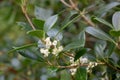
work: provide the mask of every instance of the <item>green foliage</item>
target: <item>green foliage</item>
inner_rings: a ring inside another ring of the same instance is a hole
[[[120,80],[120,14],[119,1],[103,0],[92,0],[94,1],[86,0],[63,0],[63,2],[59,0],[4,0],[0,0],[0,7],[1,8],[0,15],[0,25],[1,23],[0,32],[0,42],[1,40],[0,49],[0,80],[23,80],[23,79],[30,80],[104,80]],[[34,26],[35,30],[32,30]],[[20,46],[18,47],[13,47],[14,46]],[[1,76],[5,78],[3,79],[1,77]],[[14,48],[11,50],[12,47]]]
[[[85,67],[81,67],[79,69],[78,67],[75,77],[76,80],[87,80],[87,75],[86,68]]]

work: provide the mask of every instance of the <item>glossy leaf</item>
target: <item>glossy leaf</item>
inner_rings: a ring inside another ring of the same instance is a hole
[[[29,31],[26,33],[39,38],[44,38],[45,36],[45,32],[41,30],[33,30]]]
[[[84,47],[86,39],[85,32],[84,30],[80,32],[77,37],[78,39],[77,38],[78,42],[80,39],[81,42],[81,44],[82,42]]]
[[[95,20],[101,23],[106,25],[111,28],[113,28],[113,26],[108,22],[101,18],[99,18],[96,17],[92,19]]]
[[[111,35],[115,37],[119,37],[120,35],[120,31],[111,30],[110,33]]]
[[[43,62],[43,58],[29,51],[18,51],[18,53],[27,58],[28,58],[42,62]]]
[[[29,44],[19,47],[13,47],[15,48],[11,50],[7,53],[11,53],[18,50],[24,49],[35,46],[37,47],[37,43],[31,43],[33,44]]]
[[[43,30],[44,25],[45,21],[34,18],[33,21],[34,25],[39,29]]]
[[[113,14],[112,21],[113,25],[115,30],[118,31],[120,30],[120,12],[116,12]]]
[[[45,22],[44,27],[44,31],[47,32],[48,31],[53,27],[57,20],[58,19],[58,15],[56,15],[49,17]]]
[[[119,5],[120,5],[120,3],[118,2],[112,2],[108,4],[104,6],[103,6],[99,12],[101,15],[102,18],[104,15],[107,15],[105,14],[113,8]]]
[[[46,9],[36,6],[35,9],[34,13],[36,18],[40,20],[43,20],[44,21],[48,19],[52,14],[53,13],[52,10],[48,9]]]
[[[85,48],[81,48],[81,49],[77,51],[75,55],[74,60],[75,61],[78,59],[87,52],[87,49]]]
[[[80,67],[79,69],[78,67],[76,74],[75,75],[75,79],[78,80],[87,80],[87,72],[85,67]]]
[[[86,30],[86,32],[97,38],[104,40],[106,40],[112,42],[116,44],[114,40],[107,34],[101,30],[96,28],[91,27],[87,27]]]
[[[83,44],[81,41],[76,41],[71,43],[66,46],[65,45],[64,51],[68,51],[67,50],[79,48],[84,46],[84,42]]]
[[[52,38],[52,37],[56,39],[57,40],[62,40],[63,36],[62,37],[62,33],[59,33],[56,37],[56,35],[59,31],[56,29],[50,29],[47,33],[48,36]]]

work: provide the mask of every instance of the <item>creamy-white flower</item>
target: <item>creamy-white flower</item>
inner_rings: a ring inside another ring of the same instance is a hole
[[[46,49],[47,48],[51,48],[49,47],[53,44],[52,43],[50,39],[50,37],[47,37],[45,40]]]
[[[50,52],[49,53],[48,49],[41,48],[40,51],[43,55],[44,57],[48,57],[48,56]]]
[[[57,45],[57,40],[54,40],[52,44],[55,46]]]
[[[80,57],[80,63],[83,64],[88,63],[88,59],[84,57]]]
[[[78,68],[74,68],[70,69],[71,76],[72,75],[74,75],[76,73],[77,69]]]

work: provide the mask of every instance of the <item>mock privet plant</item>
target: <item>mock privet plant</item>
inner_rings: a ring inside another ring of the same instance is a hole
[[[63,13],[54,14],[56,15],[51,15],[51,11],[35,6],[35,17],[33,21],[31,21],[31,19],[28,15],[26,8],[27,8],[27,0],[22,0],[21,7],[22,11],[29,23],[33,30],[28,31],[27,34],[34,36],[38,38],[38,42],[36,43],[30,44],[20,47],[16,47],[12,50],[10,52],[16,51],[25,57],[38,61],[45,63],[48,68],[52,68],[54,72],[55,70],[56,72],[60,71],[64,71],[71,75],[71,77],[66,79],[77,80],[91,80],[95,79],[106,80],[116,80],[120,79],[120,66],[119,62],[120,60],[119,56],[120,44],[120,37],[119,31],[120,33],[120,27],[119,23],[120,19],[120,13],[119,11],[114,13],[112,17],[112,24],[101,18],[95,17],[93,17],[91,21],[86,15],[87,14],[86,10],[80,11],[78,7],[78,3],[71,0],[69,0],[69,3],[65,2],[65,0],[60,0],[65,6],[69,8],[71,12],[71,16],[73,16],[74,17],[63,25],[64,26],[58,27],[57,24],[56,24],[59,18],[59,16]],[[87,23],[88,27],[84,27],[77,35],[73,41],[67,44],[63,44],[64,33],[63,30],[68,27],[77,20],[79,23],[79,18],[83,18],[83,20]],[[88,48],[85,46],[88,34],[98,39],[100,39],[95,41],[94,48]],[[38,47],[39,55],[38,54],[30,53],[23,52],[22,49],[28,49],[26,48],[31,47],[34,46]],[[109,33],[105,33],[94,21],[100,22],[100,23],[105,25],[110,28],[110,29]],[[101,70],[99,75],[97,72],[98,71],[99,73],[99,69]],[[35,28],[37,27],[34,25],[36,25],[40,28]],[[62,76],[61,79],[63,78]]]

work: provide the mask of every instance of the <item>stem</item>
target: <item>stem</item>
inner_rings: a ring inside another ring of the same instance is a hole
[[[85,13],[84,15],[81,11],[80,14],[81,16],[90,26],[95,27],[95,25],[92,21],[91,23],[91,20],[88,19],[85,15]]]
[[[33,30],[36,30],[33,24],[32,23],[32,22],[29,17],[26,10],[26,6],[24,5],[22,5],[21,8],[23,13],[31,26]]]

